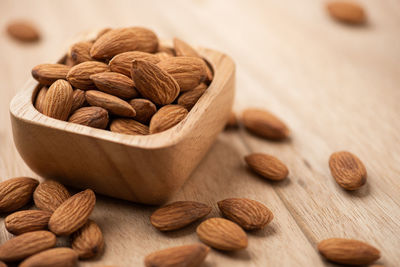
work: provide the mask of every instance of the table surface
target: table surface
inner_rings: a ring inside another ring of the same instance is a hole
[[[0,58],[0,124],[0,176],[2,180],[17,176],[37,176],[24,164],[13,144],[8,109],[10,100],[22,87],[30,75],[31,68],[37,64],[51,61],[58,57],[65,47],[65,43],[78,33],[93,28],[140,25],[154,29],[161,38],[179,37],[191,43],[224,51],[234,59],[237,65],[237,90],[234,109],[238,112],[248,107],[260,107],[270,110],[282,118],[292,129],[291,140],[284,142],[269,142],[250,135],[242,129],[222,133],[210,151],[174,200],[195,200],[210,204],[214,208],[209,217],[219,216],[216,201],[231,197],[247,197],[265,203],[275,214],[273,222],[263,230],[249,233],[249,246],[246,250],[234,253],[211,252],[203,266],[323,266],[330,265],[319,256],[315,245],[321,240],[333,237],[345,237],[367,241],[380,249],[382,256],[378,263],[395,267],[400,261],[400,107],[399,103],[400,95],[400,2],[396,0],[376,1],[361,1],[367,10],[369,22],[363,27],[346,26],[331,20],[324,11],[324,1],[257,0],[251,1],[194,0],[188,1],[78,1],[24,1],[2,0],[0,4]],[[92,218],[99,223],[104,233],[106,246],[104,255],[99,259],[83,262],[82,266],[109,264],[117,266],[141,266],[145,254],[160,249],[199,241],[194,231],[197,223],[180,231],[163,234],[150,225],[149,216],[155,208],[99,196]],[[362,189],[352,192],[343,191],[331,177],[328,166],[328,159],[331,153],[338,150],[350,150],[361,158],[368,170],[368,182]],[[290,170],[289,179],[279,183],[268,182],[246,170],[243,157],[252,152],[272,153],[286,163]],[[27,18],[37,23],[44,38],[37,44],[21,44],[10,39],[3,30],[7,22],[17,18]],[[11,236],[0,223],[0,242]]]

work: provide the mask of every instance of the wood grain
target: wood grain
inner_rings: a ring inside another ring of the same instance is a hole
[[[367,241],[381,250],[383,256],[378,262],[386,266],[396,266],[400,259],[400,199],[398,178],[400,174],[399,104],[400,58],[398,26],[400,22],[400,4],[397,0],[379,1],[367,0],[362,2],[367,11],[368,23],[363,27],[348,27],[331,20],[323,8],[325,1],[271,1],[209,1],[202,0],[182,1],[102,1],[96,4],[92,1],[10,1],[0,1],[0,24],[3,29],[7,21],[17,17],[29,18],[38,23],[43,32],[43,40],[37,44],[22,45],[13,41],[4,34],[0,35],[0,76],[3,86],[0,101],[1,142],[0,177],[5,178],[32,174],[20,158],[13,145],[8,116],[8,103],[29,77],[30,69],[38,63],[51,62],[63,51],[65,41],[84,29],[106,26],[144,25],[154,29],[161,37],[169,39],[176,36],[190,43],[221,50],[234,58],[237,64],[237,81],[236,112],[248,107],[267,108],[283,119],[292,131],[291,141],[283,143],[266,142],[241,130],[223,133],[197,169],[174,199],[202,201],[213,206],[215,210],[207,217],[218,216],[216,201],[230,197],[245,197],[255,199],[267,205],[275,215],[273,222],[262,231],[249,234],[249,248],[243,252],[228,254],[211,251],[204,266],[322,266],[329,265],[316,252],[316,242],[331,237],[348,237]],[[145,255],[155,250],[199,241],[194,233],[195,225],[178,232],[163,234],[152,228],[148,218],[154,209],[100,196],[93,217],[103,230],[106,244],[105,253],[101,259],[85,262],[81,266],[108,264],[122,266],[141,265]],[[359,157],[366,166],[368,174],[366,187],[354,193],[346,192],[336,185],[329,172],[328,159],[332,152],[343,149],[351,151]],[[290,172],[288,181],[283,183],[269,183],[246,170],[242,157],[251,152],[264,152],[275,155],[288,165]],[[0,229],[0,243],[10,237],[5,228]]]

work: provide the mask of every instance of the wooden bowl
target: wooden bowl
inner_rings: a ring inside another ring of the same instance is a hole
[[[231,58],[224,54],[210,49],[199,48],[199,52],[210,64],[214,71],[214,79],[206,91],[184,120],[174,127],[166,131],[152,135],[144,136],[132,136],[89,127],[54,119],[41,114],[34,108],[33,103],[39,88],[38,83],[32,78],[27,84],[25,89],[14,97],[10,105],[10,111],[14,142],[21,156],[29,167],[36,173],[45,178],[57,180],[62,183],[79,188],[90,188],[98,193],[131,201],[149,204],[160,204],[164,202],[181,187],[209,149],[224,126],[230,114],[234,97],[235,77],[235,65]]]

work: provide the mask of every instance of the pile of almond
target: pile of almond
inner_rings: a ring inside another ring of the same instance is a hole
[[[108,129],[113,132],[135,135],[143,135],[152,134],[164,131],[174,126],[184,119],[208,87],[214,77],[210,65],[189,45],[176,37],[173,41],[173,47],[168,47],[160,44],[156,34],[151,30],[139,27],[130,27],[115,29],[105,29],[101,31],[95,40],[79,42],[71,46],[64,63],[56,64],[42,64],[35,66],[32,70],[32,76],[39,82],[41,87],[36,96],[35,105],[36,109],[47,116],[57,119],[101,129]]]
[[[15,236],[4,243],[0,245],[0,266],[6,266],[4,262],[20,262],[19,266],[23,267],[46,266],[76,266],[79,259],[87,259],[92,258],[102,253],[104,244],[102,232],[97,224],[88,218],[95,207],[96,197],[92,190],[88,189],[71,196],[68,190],[58,182],[48,180],[39,184],[36,179],[25,177],[19,177],[0,182],[0,213],[11,213],[5,219],[5,228]],[[57,236],[71,236],[70,247],[56,247]],[[20,210],[30,204],[32,197],[37,209]]]

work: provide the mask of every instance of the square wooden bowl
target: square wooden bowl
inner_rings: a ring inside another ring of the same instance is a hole
[[[10,111],[14,142],[21,156],[29,167],[42,177],[56,180],[64,184],[79,188],[90,188],[98,193],[131,201],[149,204],[160,204],[164,202],[181,187],[199,163],[216,139],[217,135],[222,131],[231,111],[234,96],[235,78],[235,65],[231,58],[220,52],[199,47],[198,52],[210,63],[214,71],[214,79],[203,95],[184,120],[174,127],[164,132],[146,136],[132,136],[89,127],[58,120],[45,116],[36,110],[33,103],[39,88],[38,83],[32,78],[27,84],[25,89],[14,97],[10,105]]]

